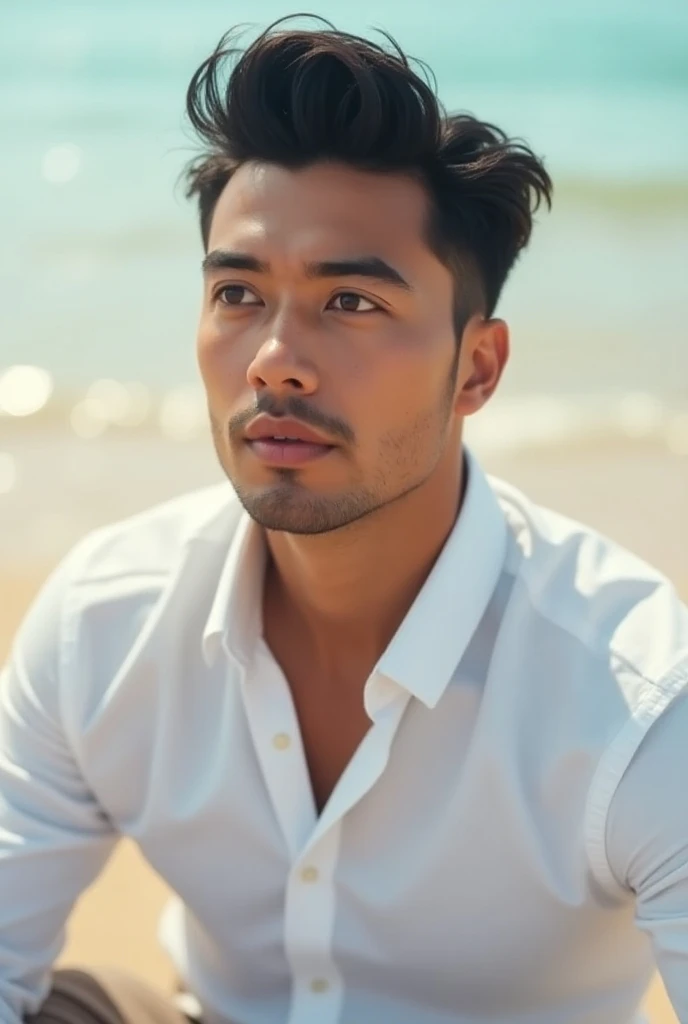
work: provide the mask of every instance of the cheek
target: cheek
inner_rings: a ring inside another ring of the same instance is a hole
[[[343,397],[348,407],[342,412],[355,431],[359,444],[359,458],[365,461],[379,459],[381,443],[387,450],[390,439],[408,438],[427,422],[429,410],[434,410],[438,404],[437,389],[428,381],[428,367],[395,359],[389,364],[364,374],[360,380],[351,381],[349,394]]]
[[[452,339],[435,339],[426,336],[414,338],[413,343],[395,346],[387,355],[382,364],[376,367],[376,379],[372,399],[380,419],[384,414],[390,425],[404,423],[433,408],[445,392],[450,373],[455,350]]]
[[[218,363],[221,353],[221,345],[218,333],[207,319],[202,319],[199,325],[196,338],[196,353],[199,366],[204,376]]]
[[[202,321],[199,327],[196,340],[196,353],[199,369],[209,397],[230,397],[240,384],[240,369],[237,364],[237,351],[224,334],[212,323]]]

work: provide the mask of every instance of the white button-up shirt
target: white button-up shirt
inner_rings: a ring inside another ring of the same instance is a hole
[[[244,514],[228,484],[193,494],[88,536],[53,574],[22,625],[0,689],[0,1021],[15,1024],[42,1001],[72,902],[99,872],[118,835],[130,835],[177,895],[164,916],[161,934],[183,980],[200,1001],[207,1024],[630,1024],[657,963],[681,1021],[688,1018],[688,614],[663,576],[595,533],[532,504],[513,488],[487,478],[472,458],[462,513],[427,581],[364,688],[369,730],[318,818],[289,686],[262,637],[261,592],[266,553],[262,531]]]

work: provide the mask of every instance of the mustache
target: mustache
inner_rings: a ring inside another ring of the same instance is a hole
[[[355,435],[351,427],[340,418],[328,415],[318,409],[307,400],[296,395],[283,399],[265,393],[257,396],[255,403],[249,407],[231,416],[228,422],[229,439],[240,439],[249,423],[259,414],[269,415],[275,418],[288,417],[296,419],[336,439],[349,444],[355,444]]]

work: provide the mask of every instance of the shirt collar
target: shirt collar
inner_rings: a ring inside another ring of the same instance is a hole
[[[267,553],[262,529],[254,522],[246,512],[242,512],[230,543],[213,602],[204,630],[202,644],[203,654],[208,666],[214,662],[221,643],[229,655],[246,664],[249,660],[256,643],[262,632],[262,595]]]
[[[430,574],[377,666],[377,672],[398,684],[432,709],[438,703],[484,614],[498,582],[506,558],[507,524],[497,498],[487,478],[471,453],[466,451],[467,485],[460,514]]]
[[[408,691],[429,707],[435,706],[446,688],[486,609],[500,576],[506,552],[507,527],[501,508],[486,476],[470,452],[466,452],[467,485],[460,514],[432,570],[376,668],[377,672]],[[203,636],[203,654],[208,664],[213,663],[222,642],[228,654],[246,664],[262,631],[262,595],[266,555],[266,546],[262,530],[243,512],[230,544]]]

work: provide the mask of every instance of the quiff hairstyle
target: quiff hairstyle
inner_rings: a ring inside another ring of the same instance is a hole
[[[278,20],[242,50],[237,30],[229,31],[193,75],[187,93],[187,116],[204,149],[185,169],[186,195],[197,200],[203,244],[207,248],[211,221],[217,200],[236,169],[246,162],[268,163],[295,170],[332,160],[367,172],[406,174],[422,182],[429,198],[427,245],[451,271],[455,280],[455,330],[459,341],[467,320],[477,312],[491,318],[509,272],[531,237],[534,213],[542,202],[551,207],[552,182],[540,159],[520,140],[510,139],[501,129],[465,113],[447,114],[438,98],[433,78],[424,65],[409,58],[391,36],[383,33],[379,43],[338,30],[324,19],[315,18],[313,29],[295,28],[291,18]]]

